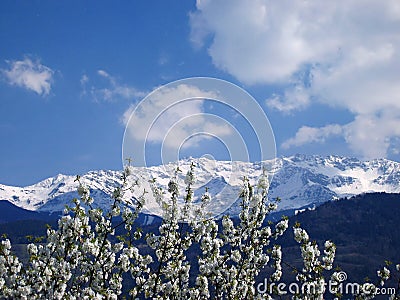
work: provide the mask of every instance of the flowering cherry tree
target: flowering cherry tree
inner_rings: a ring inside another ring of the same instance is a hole
[[[195,204],[193,185],[196,181],[193,163],[186,175],[184,193],[179,188],[179,168],[171,179],[167,191],[162,190],[154,179],[150,181],[150,191],[143,189],[128,166],[122,173],[122,185],[115,188],[109,210],[105,212],[94,206],[94,200],[90,195],[90,190],[77,176],[79,199],[74,199],[72,207],[66,207],[64,214],[59,220],[57,229],[48,228],[46,242],[27,245],[29,261],[22,263],[19,258],[13,255],[10,241],[4,237],[0,245],[0,299],[117,299],[121,298],[142,299],[273,299],[280,296],[280,291],[272,287],[282,278],[282,249],[275,241],[288,230],[289,220],[285,217],[274,225],[265,225],[265,217],[277,208],[277,200],[269,200],[268,195],[269,183],[266,173],[262,174],[257,184],[252,186],[247,178],[243,178],[243,187],[239,195],[241,209],[238,221],[224,215],[220,222],[207,215],[205,208],[212,198],[207,190],[201,197],[201,205]],[[299,283],[311,285],[315,288],[292,295],[292,299],[323,299],[327,281],[322,272],[332,270],[336,247],[333,242],[326,240],[322,256],[317,244],[311,241],[306,231],[297,224],[293,228],[295,240],[299,243],[304,265],[302,269],[295,269],[296,279]],[[151,193],[163,210],[163,220],[157,233],[149,233],[144,236],[134,223],[143,207],[147,192]],[[257,278],[267,266],[274,270],[269,274],[267,292],[261,294],[257,289]],[[372,299],[376,294],[376,285],[365,283],[356,299]],[[382,284],[390,278],[391,273],[387,266],[377,272]],[[340,280],[336,271],[332,271],[330,280],[338,287]],[[195,261],[188,258],[192,250],[200,253]],[[143,251],[143,242],[149,251]],[[342,297],[337,290],[337,298]],[[184,206],[177,204],[183,201]]]

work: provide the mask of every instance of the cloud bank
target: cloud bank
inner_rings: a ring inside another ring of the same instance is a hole
[[[354,115],[354,120],[347,124],[328,124],[319,128],[303,127],[290,139],[283,143],[284,148],[294,147],[311,142],[323,142],[331,136],[342,136],[353,152],[366,158],[381,157],[388,155],[391,141],[399,137],[400,117],[400,2],[396,0],[386,0],[290,1],[286,0],[278,1],[261,0],[245,1],[236,0],[228,1],[198,0],[197,10],[190,15],[191,33],[191,40],[196,47],[206,47],[215,66],[231,74],[246,84],[277,84],[284,88],[265,101],[269,107],[285,113],[293,113],[306,108],[317,102],[336,108],[346,109]]]

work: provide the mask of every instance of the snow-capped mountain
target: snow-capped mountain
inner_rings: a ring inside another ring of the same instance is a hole
[[[243,177],[247,176],[252,184],[256,183],[264,168],[268,169],[268,175],[272,178],[269,194],[271,198],[278,197],[282,199],[278,209],[283,210],[296,209],[315,206],[338,197],[349,196],[369,192],[377,192],[400,193],[400,163],[384,159],[368,161],[363,161],[353,158],[334,156],[323,157],[315,156],[295,155],[261,163],[215,161],[204,158],[183,160],[179,162],[178,180],[183,190],[185,185],[184,180],[191,163],[195,163],[196,183],[193,187],[197,198],[207,189],[213,198],[208,209],[216,215],[227,211],[231,216],[237,214],[239,210],[237,196],[241,187]],[[48,212],[55,212],[62,211],[66,204],[70,204],[72,199],[78,196],[76,192],[77,184],[74,176],[58,175],[30,186],[24,187],[19,187],[0,185],[0,199],[8,201],[24,209]],[[81,181],[89,186],[96,205],[106,209],[110,206],[112,193],[115,186],[119,184],[121,172],[115,171],[92,171],[81,176]],[[158,184],[167,192],[168,183],[176,168],[176,163],[162,166],[144,168],[140,167],[133,167],[132,171],[134,178],[139,178],[140,185],[137,189],[139,194],[145,189],[149,191],[148,178],[155,178]],[[147,193],[145,213],[160,215],[162,211],[151,197],[151,193]]]

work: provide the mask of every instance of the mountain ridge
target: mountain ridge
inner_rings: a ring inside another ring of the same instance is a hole
[[[269,193],[270,198],[282,198],[277,210],[294,210],[317,206],[327,201],[338,198],[356,195],[361,193],[374,192],[400,193],[400,163],[386,159],[378,159],[367,161],[362,161],[355,158],[334,155],[326,156],[297,154],[289,157],[281,157],[274,160],[253,163],[247,162],[214,161],[204,158],[197,159],[189,158],[179,162],[179,167],[182,171],[178,176],[182,191],[184,191],[184,177],[192,162],[195,164],[196,183],[194,187],[196,196],[200,196],[207,187],[213,199],[210,205],[209,209],[214,212],[237,215],[240,209],[237,200],[243,177],[247,176],[251,184],[256,184],[258,177],[263,173],[263,167],[267,167],[269,177],[272,178]],[[53,212],[62,211],[66,204],[70,204],[72,199],[78,197],[76,190],[77,186],[76,176],[58,174],[30,186],[22,187],[7,186],[0,184],[0,200],[6,200],[19,207],[29,210],[43,212]],[[121,171],[91,171],[81,176],[81,181],[89,186],[96,205],[105,209],[110,206],[112,193],[115,186],[121,183],[120,177]],[[174,174],[177,164],[172,163],[161,166],[143,167],[131,167],[135,176],[146,178],[156,178],[159,185],[166,191],[170,179]],[[154,201],[148,198],[148,204],[143,212],[156,215],[161,215],[161,210]],[[140,183],[148,190],[148,182],[144,180]]]

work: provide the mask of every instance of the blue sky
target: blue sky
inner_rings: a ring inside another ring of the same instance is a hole
[[[299,153],[327,155],[332,154],[355,156],[362,159],[381,158],[400,159],[400,4],[397,0],[301,1],[269,1],[265,0],[243,1],[122,1],[117,4],[106,1],[6,1],[0,2],[0,184],[27,185],[57,174],[77,174],[96,169],[118,169],[122,168],[121,151],[127,116],[149,92],[167,83],[189,77],[203,76],[219,78],[234,83],[249,92],[263,109],[274,131],[278,156]],[[204,141],[186,146],[181,155],[203,155],[208,153],[220,159],[229,159],[227,152],[220,149],[221,144]],[[186,111],[190,114],[207,112],[204,103],[198,103]],[[217,105],[215,110],[223,119],[225,110]],[[204,131],[204,118],[196,121]],[[218,131],[223,136],[229,135],[229,131]],[[181,110],[178,116],[183,118],[186,110]],[[250,142],[249,152],[254,148]]]

